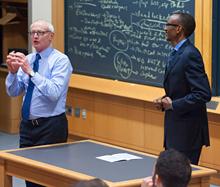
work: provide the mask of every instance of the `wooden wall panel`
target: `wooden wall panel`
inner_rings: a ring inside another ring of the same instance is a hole
[[[205,67],[210,83],[212,82],[212,0],[196,0],[195,3],[195,8],[196,6],[195,13],[196,24],[195,37],[195,44],[199,49],[203,57],[205,65]]]
[[[219,157],[220,153],[220,124],[216,122],[209,121],[210,140],[211,147],[210,145],[210,147],[203,148],[202,155],[200,159],[200,164],[204,166],[210,167],[214,169],[220,170],[220,161]]]
[[[13,48],[24,49],[28,50],[28,27],[27,22],[28,18],[26,17],[27,9],[27,0],[9,0],[11,1],[0,2],[0,7],[2,11],[1,18],[5,19],[7,14],[16,12],[16,17],[20,19],[8,20],[5,22],[1,20],[1,24],[2,34],[3,38],[1,38],[2,46],[3,47],[1,52],[4,59],[0,59],[1,63],[5,63],[6,57],[9,51]],[[0,125],[0,130],[9,133],[17,133],[19,128],[20,114],[21,109],[22,97],[9,97],[6,92],[5,83],[5,79],[8,73],[7,69],[3,68],[0,68]],[[19,16],[19,10],[22,9],[23,14]],[[11,7],[15,7],[13,11],[7,7]]]
[[[55,36],[53,42],[53,46],[62,52],[64,52],[64,0],[52,0],[52,23],[54,27],[55,31]]]
[[[204,60],[206,72],[208,76],[210,83],[212,82],[212,0],[203,0],[203,7],[202,14],[205,16],[201,16],[203,19],[202,25],[203,27],[203,32],[202,36],[203,36],[202,40],[203,44],[203,48],[202,55]]]
[[[22,23],[11,25],[7,25],[3,27],[3,62],[5,62],[7,54],[9,49],[14,48],[28,49],[28,38],[27,40],[28,32],[28,27],[27,22],[20,22]]]
[[[94,120],[95,124],[95,136],[107,139],[111,142],[116,142],[124,144],[128,144],[135,147],[144,148],[144,111],[142,102],[133,101],[123,98],[106,95],[97,94],[95,98],[95,111],[94,116],[95,114]]]
[[[3,68],[1,68],[0,71],[0,106],[1,104],[0,111],[0,131],[8,132],[9,133],[17,133],[19,128],[20,116],[21,106],[22,100],[22,96],[16,97],[9,97],[6,92],[5,83],[5,79],[7,75],[8,71]]]
[[[73,116],[68,116],[69,122],[69,129],[70,135],[75,135],[90,138],[123,146],[133,148],[138,150],[145,151],[152,153],[157,154],[163,149],[163,113],[153,110],[152,105],[143,101],[133,100],[126,98],[104,94],[100,94],[92,92],[86,92],[81,90],[75,89],[70,89],[68,94],[67,105],[72,106],[74,110],[74,108],[86,109],[88,118],[83,120],[81,115],[80,117]]]
[[[16,5],[18,9],[16,9],[15,14],[16,12],[16,17],[14,18],[19,18],[18,21],[13,21],[15,20],[10,21],[5,24],[1,25],[2,33],[3,37],[2,40],[3,50],[2,48],[3,59],[1,59],[4,63],[9,49],[14,48],[28,49],[28,25],[27,21],[28,19],[24,13],[27,13],[27,0],[18,0],[14,1],[8,1],[4,3],[1,3],[2,15],[3,19],[8,13],[15,13],[6,7],[9,6],[15,7],[13,6],[16,6],[10,3],[17,3]],[[23,8],[23,12],[22,16],[19,17],[19,8]],[[25,9],[26,7],[26,11]]]
[[[93,94],[91,93],[87,93],[84,91],[74,90],[72,93],[71,90],[68,92],[67,103],[68,106],[72,106],[73,110],[72,116],[67,115],[68,119],[69,127],[69,132],[70,134],[74,134],[80,136],[93,136],[94,134],[94,105]],[[78,117],[75,116],[75,110],[76,110],[79,109],[80,111],[80,116]],[[83,109],[85,113],[86,111],[86,118],[84,119],[82,115]]]
[[[158,154],[159,152],[163,150],[163,136],[164,138],[163,129],[163,123],[164,115],[162,112],[145,109],[145,123],[144,128],[145,126],[144,132],[145,132],[144,136],[145,140],[145,147],[144,145],[145,150],[149,150],[147,152],[154,154]]]

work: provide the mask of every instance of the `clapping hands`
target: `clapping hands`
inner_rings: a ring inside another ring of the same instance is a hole
[[[26,57],[23,53],[19,52],[11,51],[13,52],[11,52],[7,55],[6,62],[9,71],[14,74],[17,73],[18,69],[21,67],[24,72],[27,73],[31,71],[33,69],[30,66]]]

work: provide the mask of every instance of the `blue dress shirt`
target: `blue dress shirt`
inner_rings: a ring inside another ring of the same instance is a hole
[[[174,48],[174,50],[178,51],[180,47],[184,44],[184,41],[185,43],[187,39],[184,39],[178,43]]]
[[[33,93],[32,98],[30,109],[30,119],[34,119],[42,117],[49,117],[58,115],[65,112],[65,106],[69,80],[72,73],[72,66],[67,56],[59,51],[50,47],[39,53],[41,57],[39,64],[39,69],[37,73],[31,79],[35,86]],[[26,94],[29,80],[29,75],[23,72],[20,67],[16,74],[9,73],[6,79],[6,89],[9,96],[17,96],[24,93],[23,102]],[[35,52],[28,55],[27,57],[30,64],[33,68],[33,64],[36,54]]]

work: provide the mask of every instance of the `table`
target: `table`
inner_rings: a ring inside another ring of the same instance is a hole
[[[42,185],[54,187],[66,187],[73,186],[77,181],[96,177],[105,180],[109,186],[120,187],[126,186],[131,187],[140,186],[143,178],[152,174],[152,169],[157,157],[152,155],[124,148],[90,140],[86,140],[77,142],[58,144],[42,146],[20,149],[4,151],[0,152],[0,187],[12,187],[12,176],[38,183]],[[209,179],[211,175],[216,173],[217,171],[197,166],[193,166],[192,178],[190,184],[191,187],[209,187]],[[142,157],[144,159],[139,159],[117,162],[112,163],[98,159],[95,157],[106,155],[111,155],[117,153],[128,153],[133,155]]]

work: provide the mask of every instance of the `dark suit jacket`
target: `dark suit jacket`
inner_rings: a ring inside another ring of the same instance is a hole
[[[167,96],[172,99],[173,110],[169,110],[165,111],[165,115],[164,146],[167,148],[173,148],[180,151],[188,151],[202,147],[202,145],[210,145],[209,139],[208,122],[207,117],[206,104],[211,98],[211,93],[209,84],[207,76],[205,72],[204,67],[203,60],[201,55],[197,48],[188,40],[179,48],[172,61],[170,66],[166,69],[164,79],[164,88]]]

